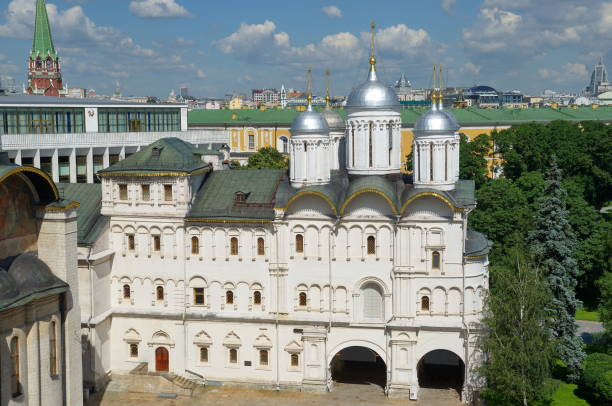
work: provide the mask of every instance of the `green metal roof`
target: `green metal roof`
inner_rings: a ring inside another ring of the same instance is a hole
[[[94,226],[100,217],[101,205],[101,184],[67,183],[58,183],[57,185],[61,195],[66,199],[78,202],[80,205],[77,210],[78,217],[77,220],[77,235],[79,244],[89,245],[94,243],[98,234]]]
[[[201,152],[193,145],[178,138],[162,138],[145,147],[139,151],[107,168],[97,172],[101,174],[110,173],[128,173],[132,172],[141,173],[170,172],[175,172],[190,173],[199,169],[203,169],[210,166],[201,160]]]
[[[584,107],[572,108],[564,107],[556,109],[548,108],[506,109],[449,108],[448,110],[454,114],[459,122],[464,126],[473,125],[509,125],[518,123],[537,122],[547,122],[557,120],[581,121],[598,120],[612,122],[612,106],[603,106],[598,108]],[[188,112],[188,122],[189,126],[206,125],[252,125],[265,124],[289,127],[292,121],[299,112],[290,109],[280,110],[273,110],[194,110]],[[430,107],[425,108],[407,108],[401,110],[403,126],[411,127],[421,115],[428,111]],[[342,108],[337,110],[341,117],[346,118],[346,113]],[[235,113],[236,119],[231,118]]]
[[[56,61],[57,55],[54,46],[50,26],[45,3],[45,0],[37,0],[34,32],[33,41],[31,52],[31,59],[36,59],[39,55],[43,60],[49,56]]]
[[[230,170],[216,171],[209,175],[203,186],[199,191],[187,217],[187,221],[197,219],[219,221],[262,220],[272,220],[274,216],[273,206],[277,187],[286,172],[282,170],[258,169],[251,170]],[[247,193],[246,204],[235,204],[235,192]]]
[[[480,256],[488,254],[492,245],[492,242],[488,240],[484,234],[480,233],[468,228],[466,235],[465,252],[465,256]]]
[[[396,184],[381,176],[367,175],[369,176],[362,176],[351,181],[348,187],[343,205],[347,205],[351,198],[362,192],[368,192],[368,191],[380,194],[388,200],[392,206],[392,210],[395,212],[399,211],[398,205],[398,201],[396,189]]]

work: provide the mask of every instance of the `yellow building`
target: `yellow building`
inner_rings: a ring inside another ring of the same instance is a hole
[[[236,97],[230,100],[228,105],[230,110],[237,110],[242,109],[243,103],[243,102],[242,98]]]

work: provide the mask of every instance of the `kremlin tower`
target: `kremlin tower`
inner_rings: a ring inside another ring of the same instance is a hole
[[[33,42],[28,63],[28,86],[26,92],[30,94],[49,96],[62,97],[66,96],[67,92],[62,83],[61,71],[59,58],[55,50],[52,37],[51,30],[44,0],[36,0],[36,7],[35,24]]]

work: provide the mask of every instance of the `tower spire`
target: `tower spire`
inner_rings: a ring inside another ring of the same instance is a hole
[[[438,108],[441,109],[443,108],[443,81],[443,68],[441,63],[439,66],[439,82],[438,101]]]
[[[434,63],[433,70],[433,82],[431,98],[432,100],[432,109],[435,110],[437,109],[437,68],[435,64]]]
[[[43,0],[37,0],[36,5],[35,24],[33,41],[31,53],[31,59],[35,59],[40,56],[42,60],[50,56],[54,60],[58,59],[54,46],[49,21],[45,1]]]
[[[329,108],[331,103],[330,90],[330,83],[331,79],[330,78],[331,74],[331,70],[329,68],[325,70],[326,80],[326,94],[325,99],[326,103],[326,107]]]
[[[307,104],[308,102],[307,109],[308,111],[312,111],[312,67],[308,65],[307,70],[307,94],[308,92],[307,99]]]
[[[375,21],[372,21],[370,26],[371,30],[371,54],[369,62],[371,67],[370,69],[373,73],[375,70],[376,61],[375,54],[375,28],[376,26]]]

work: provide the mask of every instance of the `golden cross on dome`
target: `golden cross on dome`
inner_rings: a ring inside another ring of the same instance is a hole
[[[308,94],[307,97],[308,105],[310,106],[312,102],[312,66],[309,65],[307,68],[307,90]]]
[[[330,105],[331,98],[330,95],[330,79],[331,71],[328,67],[325,72],[326,76],[326,96],[325,101],[326,99],[326,105]]]
[[[375,29],[376,25],[375,21],[372,21],[370,26],[371,28],[371,55],[370,60],[371,70],[374,71],[375,69],[376,62],[375,53]]]

